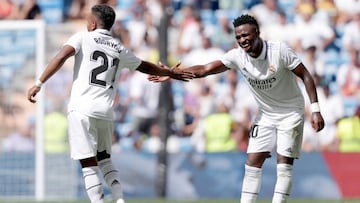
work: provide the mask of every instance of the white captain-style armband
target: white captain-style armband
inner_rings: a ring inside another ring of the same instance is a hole
[[[311,111],[312,113],[316,112],[320,112],[320,107],[318,102],[313,102],[315,103],[311,103]]]
[[[42,87],[43,83],[44,82],[42,82],[38,79],[37,81],[36,79],[35,86],[36,86],[40,88]]]

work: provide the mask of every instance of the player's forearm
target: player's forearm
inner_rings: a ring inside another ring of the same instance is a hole
[[[190,72],[194,74],[195,76],[195,78],[199,78],[204,77],[208,75],[208,73],[203,65],[195,65],[190,67],[189,67],[185,69],[185,70]]]
[[[206,76],[220,73],[225,71],[229,69],[220,61],[214,61],[204,65],[196,65],[186,68],[185,70],[190,72],[194,74],[196,78],[206,77]]]
[[[316,88],[315,84],[311,76],[312,75],[305,75],[303,79],[304,85],[305,83],[305,88],[309,98],[310,102],[313,103],[318,102],[318,100]]]
[[[53,75],[60,69],[66,60],[65,58],[57,57],[56,57],[51,60],[42,74],[39,79],[40,81],[44,83]]]
[[[166,76],[170,76],[171,74],[171,69],[167,68],[164,68],[156,65],[152,63],[146,61],[142,61],[142,62],[138,68],[136,69],[139,71],[143,73],[149,74],[151,75]]]

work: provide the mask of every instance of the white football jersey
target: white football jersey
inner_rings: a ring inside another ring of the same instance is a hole
[[[229,68],[239,70],[244,76],[250,89],[253,93],[254,97],[258,104],[261,112],[267,115],[275,115],[292,112],[303,112],[304,108],[304,99],[296,80],[296,75],[291,71],[298,66],[301,62],[297,55],[284,43],[280,42],[264,41],[262,52],[259,57],[255,58],[250,57],[242,48],[235,48],[227,52],[221,59],[222,63]]]
[[[73,35],[65,44],[72,46],[76,51],[73,78],[73,84],[70,99],[68,106],[68,111],[72,111],[75,110],[91,117],[99,118],[109,120],[113,120],[113,104],[117,89],[117,82],[120,71],[119,70],[123,68],[127,68],[134,70],[140,65],[141,60],[125,47],[116,39],[112,37],[109,31],[102,29],[98,29],[91,32],[80,32]]]

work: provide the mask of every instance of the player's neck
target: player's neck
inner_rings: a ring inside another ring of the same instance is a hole
[[[259,57],[262,51],[263,47],[263,43],[262,39],[259,38],[255,43],[254,51],[249,53],[250,56],[254,58],[255,58]]]

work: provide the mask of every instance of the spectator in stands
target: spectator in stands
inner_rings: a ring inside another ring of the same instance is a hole
[[[360,106],[358,106],[353,116],[340,119],[337,126],[337,138],[338,150],[341,152],[360,152],[360,141],[359,143],[360,137]]]
[[[193,112],[196,120],[193,120],[196,122],[193,127],[195,127],[195,128],[191,136],[191,140],[193,144],[198,151],[204,151],[205,147],[205,141],[204,137],[202,133],[196,133],[197,129],[202,127],[199,127],[199,123],[203,122],[204,119],[208,116],[214,113],[216,108],[215,100],[215,96],[213,93],[213,87],[210,85],[204,80],[200,80],[198,81],[193,81],[195,82],[199,82],[192,87],[197,87],[200,89],[192,92],[188,91],[187,92],[188,96],[186,97],[191,97],[196,100],[195,101],[195,111]],[[189,82],[189,88],[191,88],[191,84]]]
[[[161,149],[161,143],[162,145],[160,138],[160,128],[159,124],[155,123],[150,127],[149,134],[148,134],[141,139],[138,140],[139,147],[138,148],[144,151],[152,153],[156,153],[160,151]]]
[[[112,36],[113,36],[121,41],[124,45],[125,46],[130,47],[130,35],[129,31],[124,24],[125,23],[121,20],[116,20],[113,27],[112,26],[111,32]]]
[[[237,143],[233,135],[236,125],[234,120],[230,114],[229,109],[225,103],[224,100],[220,100],[216,106],[216,111],[210,114],[201,120],[192,136],[195,137],[203,137],[204,143],[204,147],[203,152],[223,152],[236,151],[238,150]]]
[[[295,43],[294,47],[296,51],[300,52],[305,45],[310,44],[314,44],[319,51],[324,51],[335,41],[336,37],[335,32],[331,26],[327,24],[322,23],[314,17],[315,9],[313,5],[309,3],[301,3],[298,7],[298,14],[295,20],[294,24],[294,28],[293,32],[295,36]]]
[[[198,102],[194,96],[189,94],[185,96],[184,100],[183,109],[183,120],[181,123],[180,136],[187,137],[192,136],[193,133],[197,126],[198,122],[200,118],[199,113],[199,106]]]
[[[214,46],[218,47],[225,51],[227,51],[231,49],[236,46],[233,39],[233,28],[231,27],[230,20],[226,13],[226,11],[222,11],[217,13],[217,21],[218,27],[216,27],[214,32],[211,36],[211,40],[212,40]]]
[[[248,9],[245,7],[248,5],[245,5],[244,1],[240,1],[226,0],[218,0],[219,5],[219,9],[224,10],[230,11],[232,10],[239,11],[244,9]],[[249,3],[253,2],[255,1],[251,1]]]
[[[15,3],[12,2],[12,0],[0,0],[0,20],[4,20],[9,19],[7,20],[15,19],[18,14],[18,10]]]
[[[115,8],[117,4],[116,0],[72,0],[71,2],[70,9],[68,15],[69,18],[73,20],[80,19],[85,19],[89,13],[89,10],[91,10],[91,7],[97,4],[106,4],[114,8]]]
[[[250,94],[250,91],[248,87],[244,82],[243,78],[239,77],[237,70],[230,70],[225,73],[225,79],[221,83],[216,86],[215,95],[218,100],[226,98],[228,101],[229,112],[236,121],[240,126],[244,126],[245,128],[250,129],[252,120],[253,120],[253,115],[255,115],[257,111],[258,107],[256,106],[256,102],[253,97],[243,97],[243,95]]]
[[[112,153],[119,153],[121,150],[120,140],[120,136],[118,132],[115,129],[112,135],[112,144],[111,149]]]
[[[237,150],[242,152],[246,152],[248,146],[249,138],[249,128],[244,124],[239,122],[235,122],[234,131],[233,129],[232,136],[235,140],[237,146]]]
[[[200,17],[194,8],[192,4],[186,4],[181,7],[181,17],[180,21],[177,26],[179,30],[178,32],[177,49],[177,53],[182,59],[182,56],[190,51],[195,48],[200,47],[201,47],[201,34],[203,30],[203,26]]]
[[[306,44],[305,45],[305,41],[302,46],[303,48],[301,53],[299,54],[304,64],[308,69],[311,74],[311,75],[321,77],[325,74],[325,66],[324,59],[320,52],[317,49],[316,45],[309,42]]]
[[[360,2],[357,0],[346,0],[348,1],[340,0],[334,0],[334,2],[336,6],[339,11],[339,15],[337,21],[338,24],[344,24],[350,21],[351,21],[352,17],[353,17],[352,15],[357,12],[360,7]]]
[[[343,97],[348,98],[356,98],[360,99],[360,58],[359,56],[360,50],[354,50],[352,55],[351,53],[350,57],[350,61],[341,65],[336,75],[337,83],[340,89],[340,93]]]
[[[19,10],[19,19],[23,19],[27,20],[32,19],[40,19],[42,18],[41,9],[36,0],[27,0],[22,4],[20,5]]]
[[[133,124],[131,135],[135,139],[140,139],[144,135],[148,135],[150,131],[152,125],[156,123],[158,118],[159,97],[161,85],[160,84],[152,83],[147,80],[147,75],[139,72],[135,72],[131,79],[129,94],[130,98],[131,107],[129,110],[134,119]]]
[[[184,56],[182,60],[182,64],[186,66],[190,66],[194,64],[200,63],[201,64],[205,64],[210,61],[217,59],[225,53],[221,48],[214,46],[210,36],[208,36],[204,33],[201,33],[200,37],[201,41],[201,46],[192,49],[187,53]]]
[[[258,20],[260,27],[271,24],[279,24],[280,22],[280,9],[278,5],[278,1],[276,0],[261,0],[261,3],[254,5],[250,10],[250,11]]]
[[[64,113],[60,110],[58,110],[54,109],[54,110],[46,114],[44,120],[44,137],[45,151],[52,154],[59,153],[65,153],[69,152],[68,141],[68,136],[67,132],[68,128],[67,119]]]
[[[338,22],[337,22],[339,15],[338,8],[337,8],[335,3],[334,0],[318,0],[314,2],[316,2],[316,6],[318,15],[318,19],[322,21],[322,22],[331,26],[334,27],[336,26]]]
[[[348,52],[349,56],[352,58],[358,56],[360,49],[360,8],[358,8],[358,9],[352,16],[351,21],[348,22],[344,27],[342,39],[342,43],[344,50],[344,51]]]
[[[3,141],[2,146],[2,150],[5,152],[34,152],[35,150],[35,141],[34,137],[35,129],[35,125],[34,118],[28,118],[28,122],[23,125],[18,126],[17,130],[12,132],[8,135],[6,137]]]
[[[294,44],[295,39],[292,33],[294,27],[293,23],[288,21],[287,17],[285,12],[281,11],[279,11],[279,21],[278,23],[274,23],[264,24],[262,27],[263,32],[261,34],[264,39],[269,40],[282,41],[286,42],[289,46],[293,46]]]
[[[337,147],[335,143],[336,137],[336,132],[337,124],[340,119],[344,117],[345,113],[343,99],[340,94],[331,92],[330,89],[331,82],[325,77],[320,77],[315,75],[314,78],[315,83],[316,83],[320,107],[322,111],[326,125],[323,130],[317,133],[311,128],[310,118],[311,114],[310,106],[306,105],[306,109],[305,114],[307,118],[305,121],[304,136],[302,146],[302,150],[307,151],[337,151]],[[305,102],[307,104],[310,102]]]
[[[129,30],[130,47],[134,50],[135,48],[135,50],[144,43],[145,38],[145,34],[147,31],[147,27],[145,17],[146,10],[143,9],[146,9],[142,6],[136,6],[138,7],[133,7],[132,12],[132,18],[128,21],[127,25],[127,29]]]

